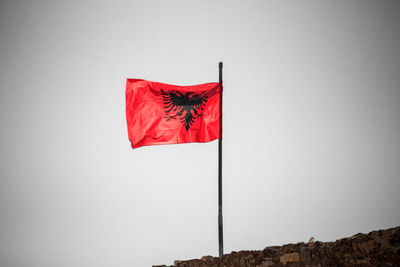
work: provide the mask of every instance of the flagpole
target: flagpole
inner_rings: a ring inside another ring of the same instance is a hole
[[[222,94],[222,73],[223,63],[219,61],[219,80],[221,93],[219,107],[220,105],[220,138],[218,141],[218,225],[219,253],[219,257],[222,257],[223,253],[223,227],[222,206]]]

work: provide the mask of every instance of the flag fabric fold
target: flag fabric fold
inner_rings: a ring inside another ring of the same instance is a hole
[[[172,144],[198,142],[208,142],[221,138],[222,132],[220,121],[220,101],[222,89],[219,83],[211,83],[189,86],[179,86],[160,83],[137,79],[127,79],[126,90],[126,112],[128,135],[132,148],[151,145]]]

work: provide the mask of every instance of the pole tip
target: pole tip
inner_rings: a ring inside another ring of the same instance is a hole
[[[219,67],[222,67],[223,66],[223,62],[219,62]]]

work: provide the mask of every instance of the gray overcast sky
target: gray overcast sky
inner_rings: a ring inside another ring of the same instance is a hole
[[[262,249],[267,246],[308,240],[313,235],[317,240],[328,241],[358,233],[400,225],[399,200],[400,174],[400,29],[400,1],[173,1],[1,1],[0,6],[0,126],[0,265],[5,267],[102,266],[150,266],[154,264],[172,264],[174,259],[187,259],[218,254],[217,225],[217,143],[156,146],[131,150],[127,135],[125,113],[125,78],[139,78],[180,85],[218,81],[218,61],[224,61],[224,211],[225,253],[246,249]]]

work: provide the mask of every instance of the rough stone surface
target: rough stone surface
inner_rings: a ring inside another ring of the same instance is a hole
[[[285,265],[289,262],[299,262],[300,260],[300,256],[298,252],[293,252],[295,253],[290,253],[284,254],[284,255],[280,257],[280,262],[284,264]]]
[[[174,266],[179,267],[283,267],[312,267],[335,266],[339,267],[344,266],[356,267],[377,266],[390,267],[400,266],[400,226],[389,229],[370,232],[369,234],[357,234],[351,237],[341,239],[334,242],[326,242],[314,241],[306,243],[288,244],[281,246],[272,246],[259,251],[245,251],[233,252],[226,254],[221,258],[209,256],[205,256],[200,259],[196,259],[184,261],[178,260],[174,261]],[[165,265],[160,265],[160,267],[168,267]]]

